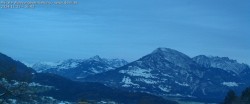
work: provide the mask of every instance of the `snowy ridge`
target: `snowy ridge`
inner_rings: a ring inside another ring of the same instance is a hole
[[[56,66],[56,68],[60,69],[58,70],[66,69],[70,69],[75,68],[84,60],[76,59],[70,59],[63,61],[63,62]]]
[[[39,73],[40,73],[48,69],[58,67],[56,66],[62,64],[63,61],[58,61],[56,62],[39,62],[32,65],[31,67],[37,71]]]
[[[125,77],[122,79],[122,83],[123,83],[125,84],[121,86],[125,87],[138,86],[140,86],[138,84],[134,84],[129,77]]]
[[[200,55],[193,58],[193,60],[197,62],[199,64],[205,67],[211,67],[218,68],[226,70],[224,71],[232,72],[238,75],[242,72],[247,69],[249,69],[249,66],[243,63],[239,63],[235,60],[229,59],[228,57],[208,56],[202,55]]]
[[[229,87],[237,87],[239,85],[235,82],[224,82],[221,84]]]
[[[111,70],[115,70],[114,69],[122,66],[128,63],[128,62],[122,59],[111,59],[101,58],[100,56],[96,55],[96,56],[88,58],[89,59],[70,59],[62,61],[56,62],[57,63],[49,62],[41,62],[34,65],[33,66],[33,67],[37,72],[42,73],[52,73],[60,75],[71,79],[74,80],[80,81],[87,76],[96,74],[104,72]]]

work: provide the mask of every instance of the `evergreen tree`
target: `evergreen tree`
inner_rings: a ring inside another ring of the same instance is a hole
[[[224,103],[222,104],[231,104],[236,101],[237,97],[234,91],[232,90],[230,90],[227,94],[224,100]]]
[[[250,87],[246,88],[242,93],[241,98],[242,101],[248,103],[246,104],[250,104]]]

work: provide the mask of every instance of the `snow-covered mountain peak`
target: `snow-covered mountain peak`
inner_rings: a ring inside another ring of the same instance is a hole
[[[38,62],[32,65],[31,67],[37,71],[37,72],[41,72],[48,69],[58,67],[56,66],[62,64],[63,61],[49,62],[44,61],[42,62]]]
[[[102,59],[99,55],[95,55],[97,56],[94,56],[88,59],[90,60],[101,61]]]
[[[37,72],[50,73],[58,74],[74,80],[80,80],[85,77],[89,75],[91,75],[108,71],[108,70],[112,70],[119,67],[123,66],[128,63],[128,62],[122,59],[111,59],[101,58],[100,56],[96,55],[96,56],[86,59],[68,59],[61,62],[55,65],[53,65],[49,63],[38,64],[37,66],[33,66],[33,67]]]
[[[57,68],[60,69],[69,69],[77,67],[83,60],[79,59],[69,59],[64,61],[59,65],[57,65]]]
[[[156,58],[161,58],[159,59],[167,60],[167,61],[172,63],[180,67],[188,68],[191,64],[194,64],[193,60],[188,56],[176,50],[175,50],[168,48],[157,48],[157,49],[153,51],[150,55]]]
[[[173,49],[169,48],[167,48],[160,47],[156,49],[151,53],[157,53],[161,52],[168,53],[177,53],[179,52]]]

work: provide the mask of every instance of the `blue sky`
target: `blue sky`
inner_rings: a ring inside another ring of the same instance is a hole
[[[184,53],[191,57],[202,54],[216,56],[226,56],[239,61],[250,64],[250,0],[78,0],[79,5],[63,6],[38,6],[34,9],[0,9],[0,52],[8,55],[18,60],[32,63],[40,61],[52,61],[61,60],[69,58],[87,58],[96,55],[108,58],[122,58],[131,61],[135,60],[151,52],[158,47],[165,47],[175,49]]]

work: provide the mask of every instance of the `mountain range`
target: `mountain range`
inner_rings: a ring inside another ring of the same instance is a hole
[[[54,62],[40,62],[33,65],[32,68],[36,70],[37,72],[42,73],[51,73],[60,75],[73,80],[80,80],[86,77],[87,76],[105,72],[111,70],[113,70],[119,67],[126,65],[128,62],[122,59],[111,59],[101,58],[101,57],[97,55],[88,59],[70,59],[62,61]]]
[[[46,84],[59,87],[56,83],[67,80],[63,78],[67,78],[73,80],[73,82],[66,82],[79,87],[72,87],[72,89],[77,89],[82,85],[78,83],[85,83],[85,85],[92,84],[102,85],[108,88],[115,89],[119,89],[119,91],[132,92],[146,93],[152,95],[160,96],[164,98],[176,98],[198,100],[214,102],[222,101],[228,90],[232,89],[239,93],[246,87],[250,86],[250,69],[248,65],[243,63],[240,63],[227,57],[211,56],[199,55],[194,57],[190,57],[183,53],[173,49],[167,48],[158,48],[150,53],[132,62],[128,62],[122,59],[112,59],[100,58],[100,56],[95,56],[88,59],[70,59],[53,63],[45,63],[43,62],[34,64],[32,67],[38,73],[33,74],[33,78],[38,79],[40,83]],[[57,82],[51,82],[50,76],[57,76],[55,80]],[[56,96],[53,93],[49,93],[50,96]],[[67,90],[69,86],[61,89]],[[84,88],[88,88],[83,87],[82,91],[87,92]],[[100,90],[94,89],[98,91]],[[79,81],[81,82],[74,82]]]
[[[49,96],[50,99],[57,99],[63,101],[68,101],[74,103],[80,102],[84,102],[88,101],[92,104],[99,102],[98,104],[106,104],[105,100],[121,104],[178,104],[177,102],[164,99],[158,96],[140,92],[130,92],[121,90],[116,88],[112,88],[104,85],[100,83],[92,82],[81,82],[73,81],[64,77],[55,74],[49,73],[37,73],[36,71],[20,62],[13,59],[1,53],[0,54],[0,79],[6,78],[0,81],[8,80],[14,82],[13,84],[28,82],[33,86],[35,82],[40,86],[44,85],[54,87],[50,90],[39,94],[36,96]],[[14,99],[13,95],[9,95],[3,98],[1,96],[13,92],[6,92],[1,88],[5,86],[0,85],[0,100],[6,99],[7,100],[16,102],[21,100],[19,96],[18,99]],[[14,91],[25,91],[25,89],[17,89]],[[49,102],[54,104],[56,102]],[[40,104],[39,102],[36,103]],[[7,82],[2,82],[5,83]],[[37,89],[32,89],[35,90]]]

